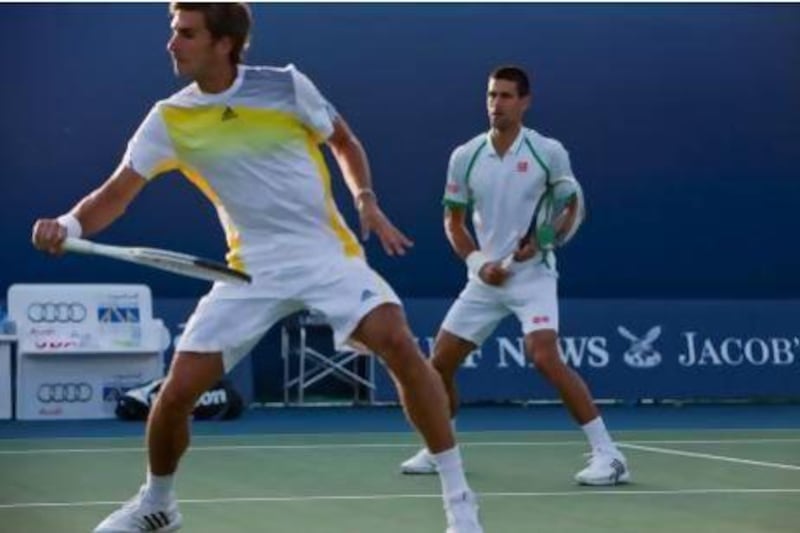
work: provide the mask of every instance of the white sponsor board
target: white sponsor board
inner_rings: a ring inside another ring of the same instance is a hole
[[[16,336],[4,335],[0,335],[0,419],[10,419],[12,415],[11,363],[12,346],[16,340]]]
[[[17,419],[80,419],[113,417],[116,397],[122,391],[163,376],[163,353],[169,344],[169,334],[161,321],[152,317],[152,300],[149,288],[143,285],[42,284],[38,285],[13,285],[8,292],[9,318],[15,322],[18,337],[16,382]]]

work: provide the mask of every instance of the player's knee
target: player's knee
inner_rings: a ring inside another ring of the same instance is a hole
[[[408,385],[429,379],[429,376],[438,376],[433,368],[424,358],[412,340],[408,340],[397,338],[387,342],[385,351],[378,353],[390,369],[397,380],[404,385]]]
[[[562,369],[564,365],[558,356],[551,353],[545,353],[541,352],[535,352],[532,358],[534,365],[539,373],[547,377],[553,376],[557,372]]]
[[[165,382],[157,397],[156,404],[160,410],[166,410],[177,414],[183,412],[190,413],[202,391],[198,392],[195,387],[190,384],[177,379],[168,378]]]
[[[436,352],[431,359],[431,365],[446,383],[452,381],[456,368],[445,358],[436,356]]]
[[[440,334],[434,343],[431,364],[446,381],[454,376],[458,369],[472,350],[474,349],[474,345],[470,344],[463,340],[452,337],[444,336]]]
[[[407,329],[393,327],[395,328],[385,328],[383,332],[376,338],[374,343],[377,352],[385,358],[403,358],[417,355],[417,349]]]
[[[535,332],[526,336],[525,341],[526,350],[534,365],[540,373],[547,375],[560,369],[564,364],[560,357],[558,346],[557,336],[555,332],[550,330]]]

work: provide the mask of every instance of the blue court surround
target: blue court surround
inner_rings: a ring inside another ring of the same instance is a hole
[[[250,409],[238,420],[193,422],[194,435],[359,433],[363,432],[398,432],[411,431],[399,407],[366,407],[362,408],[340,407],[261,407]],[[602,414],[611,431],[682,429],[704,430],[719,429],[785,429],[800,428],[800,404],[755,404],[751,405],[617,405],[601,406]],[[564,408],[559,405],[536,405],[532,406],[476,406],[462,408],[458,418],[458,430],[467,432],[490,431],[565,431],[577,429]],[[124,437],[144,435],[144,423],[112,420],[93,421],[0,421],[0,439],[19,438],[83,438]]]

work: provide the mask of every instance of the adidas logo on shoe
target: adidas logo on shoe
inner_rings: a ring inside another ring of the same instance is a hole
[[[162,511],[161,511],[147,515],[142,516],[143,521],[146,522],[149,528],[147,531],[157,531],[161,528],[168,526],[170,524],[170,520],[168,516]]]

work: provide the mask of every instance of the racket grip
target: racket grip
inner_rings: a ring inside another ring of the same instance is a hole
[[[504,269],[508,270],[514,261],[514,254],[511,254],[507,256],[501,261],[500,266]]]
[[[62,249],[65,251],[80,253],[93,253],[93,243],[83,239],[72,237],[66,237],[62,244]]]

